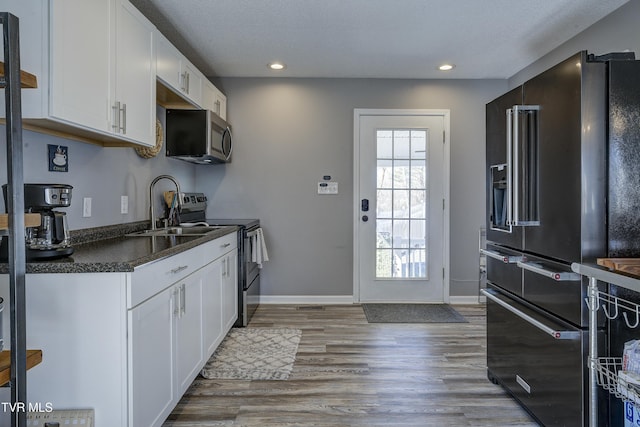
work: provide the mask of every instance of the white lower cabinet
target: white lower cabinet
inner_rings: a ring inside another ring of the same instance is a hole
[[[28,372],[27,397],[29,402],[50,403],[54,410],[86,408],[95,409],[95,426],[160,427],[236,320],[237,311],[237,233],[231,233],[175,255],[143,266],[130,273],[30,274],[26,276],[27,324],[27,347],[43,350],[43,362]],[[9,275],[0,275],[0,297],[4,298],[6,307],[10,305]],[[10,336],[8,310],[3,310],[3,335]],[[9,340],[5,340],[5,349],[9,348]]]
[[[202,279],[201,271],[197,271],[129,311],[129,322],[131,329],[129,339],[131,375],[130,382],[130,426],[154,426],[161,425],[202,367],[203,354],[201,289]]]
[[[144,303],[129,311],[129,323],[130,327],[129,338],[129,364],[131,368],[129,381],[130,385],[129,398],[129,426],[145,426],[160,425],[172,410],[176,399],[175,374],[175,362],[174,349],[175,345],[174,316],[174,288],[170,288],[151,298]]]
[[[237,249],[225,255],[222,260],[223,267],[221,276],[222,292],[221,303],[222,301],[222,313],[224,330],[227,331],[233,326],[238,316],[238,289],[237,266],[238,258]]]

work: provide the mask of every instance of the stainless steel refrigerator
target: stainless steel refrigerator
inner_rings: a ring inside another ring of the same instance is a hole
[[[640,254],[640,152],[640,61],[635,61],[632,53],[609,54],[597,57],[584,51],[578,53],[491,102],[486,106],[487,216],[487,287],[483,292],[487,297],[487,362],[489,378],[509,391],[537,421],[546,426],[584,426],[588,416],[587,395],[588,386],[587,345],[588,310],[584,302],[587,282],[570,270],[571,262],[589,263],[606,256],[636,256]],[[601,401],[602,426],[608,424],[608,397],[603,394]],[[601,334],[606,331],[603,318]]]

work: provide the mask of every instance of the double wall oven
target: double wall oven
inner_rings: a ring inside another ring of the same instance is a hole
[[[588,419],[588,311],[584,301],[587,295],[587,280],[572,272],[571,262],[593,263],[596,259],[621,253],[620,249],[637,247],[640,235],[621,223],[629,217],[629,200],[640,202],[633,189],[623,190],[613,184],[631,173],[638,177],[638,166],[613,167],[616,156],[638,149],[640,123],[632,117],[637,113],[640,62],[633,60],[633,53],[609,54],[599,58],[582,51],[486,105],[487,247],[480,250],[487,256],[487,287],[481,291],[487,297],[487,366],[489,379],[501,385],[543,426],[585,426]],[[600,399],[600,425],[607,425],[607,397]],[[635,138],[620,138],[621,128],[634,128]],[[599,320],[600,334],[606,333],[604,318]],[[615,205],[615,197],[623,198],[627,202]],[[616,224],[625,227],[626,233],[620,233]],[[623,196],[615,196],[614,192],[629,191]]]

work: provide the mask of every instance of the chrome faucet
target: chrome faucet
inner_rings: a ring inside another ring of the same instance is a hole
[[[150,215],[151,219],[151,229],[154,230],[156,229],[156,221],[154,211],[153,194],[153,190],[156,183],[162,179],[167,179],[171,181],[175,184],[177,195],[177,202],[179,212],[182,206],[181,196],[181,192],[179,184],[177,180],[173,177],[169,175],[161,175],[152,180],[149,189]]]

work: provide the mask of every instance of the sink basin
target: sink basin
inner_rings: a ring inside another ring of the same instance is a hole
[[[218,230],[223,227],[213,226],[208,227],[206,226],[195,226],[193,227],[173,227],[157,229],[153,230],[149,229],[132,233],[125,235],[128,237],[163,236],[176,236],[174,235],[192,236],[205,235],[214,231]]]

